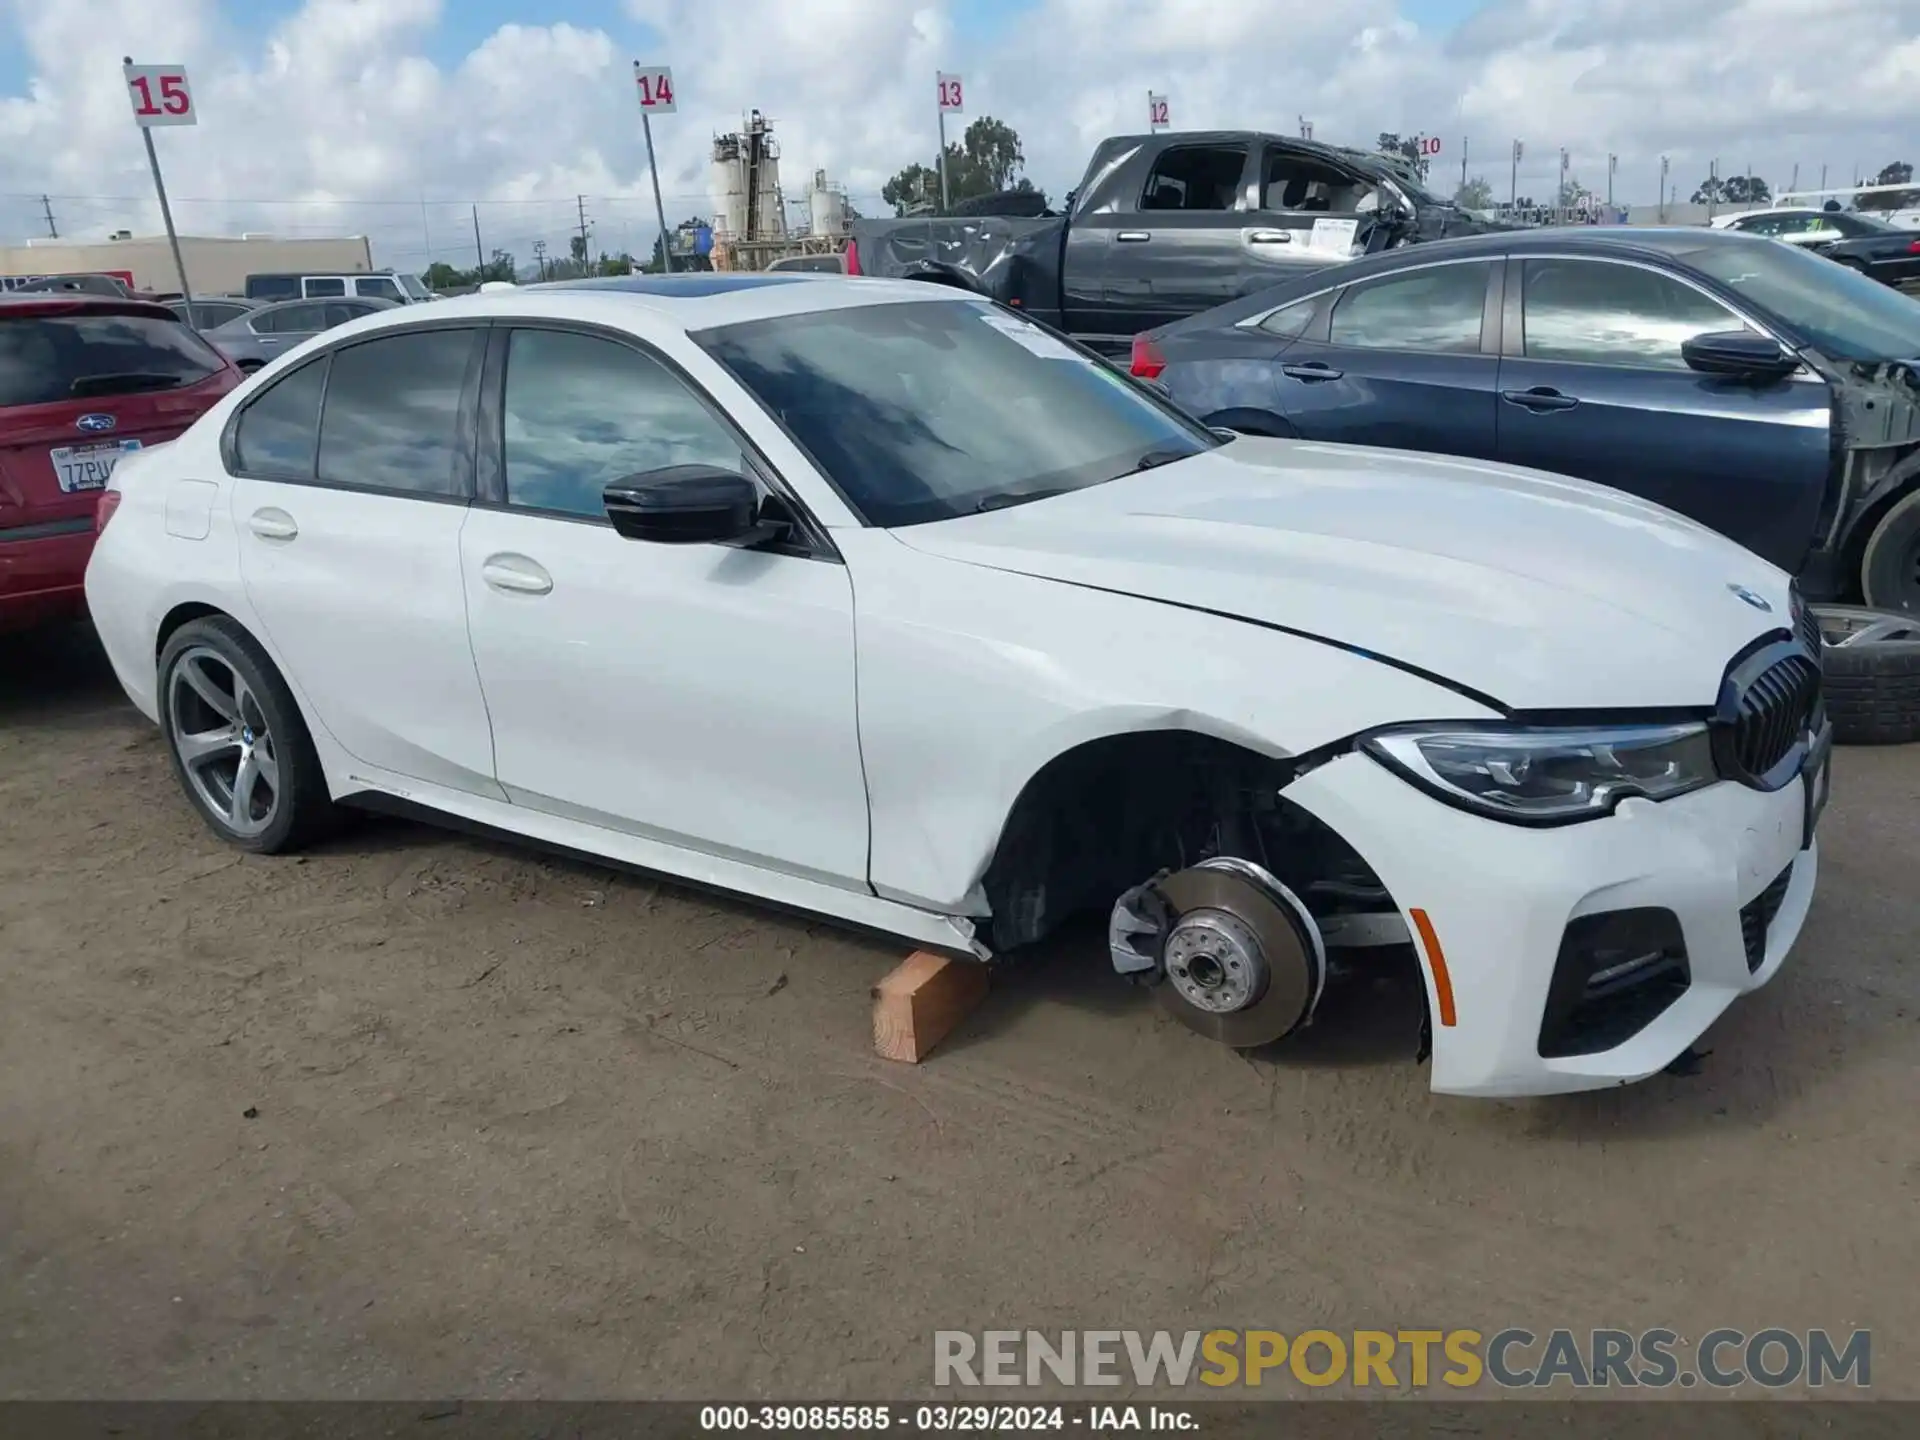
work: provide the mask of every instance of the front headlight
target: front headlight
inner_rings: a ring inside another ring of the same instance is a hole
[[[1460,724],[1400,728],[1366,737],[1361,747],[1374,758],[1449,803],[1516,824],[1561,824],[1606,815],[1628,795],[1663,800],[1710,784],[1718,779],[1705,726],[1697,723],[1638,726],[1569,728]]]

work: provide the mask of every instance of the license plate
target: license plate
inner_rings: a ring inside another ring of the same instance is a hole
[[[1830,796],[1830,762],[1833,743],[1833,728],[1830,723],[1812,744],[1804,770],[1805,819],[1803,833],[1803,850],[1811,846],[1818,822]]]
[[[65,494],[103,488],[119,459],[142,448],[142,442],[134,438],[120,441],[52,448],[50,455],[60,490]]]

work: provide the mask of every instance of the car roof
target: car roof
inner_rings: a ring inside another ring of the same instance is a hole
[[[389,325],[435,322],[463,316],[478,319],[514,317],[618,320],[622,314],[650,316],[680,330],[692,332],[766,319],[883,304],[980,299],[969,293],[922,282],[789,271],[776,273],[705,272],[680,275],[637,275],[518,286],[437,300],[429,306],[391,306],[395,312],[356,321],[355,334],[366,334]]]
[[[343,303],[368,306],[378,310],[407,308],[401,303],[375,296],[340,295],[328,296],[292,297],[267,303],[247,302],[250,314],[256,315],[276,312],[298,306],[323,305],[329,303]],[[217,297],[224,301],[231,297]]]
[[[24,315],[109,314],[136,315],[176,322],[178,318],[166,305],[158,301],[80,291],[0,292],[0,318],[12,318]]]

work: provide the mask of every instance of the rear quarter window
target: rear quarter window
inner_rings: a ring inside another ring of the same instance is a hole
[[[219,354],[179,321],[143,315],[71,314],[0,317],[0,407],[53,403],[96,396],[174,389],[197,383],[225,366]]]

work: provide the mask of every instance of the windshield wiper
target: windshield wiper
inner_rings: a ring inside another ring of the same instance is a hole
[[[1182,450],[1154,450],[1146,453],[1133,465],[1127,473],[1137,473],[1188,458],[1198,452]]]
[[[80,376],[72,381],[68,393],[75,397],[173,388],[183,383],[185,377],[176,373],[153,372],[121,372]]]
[[[1072,487],[1046,487],[1023,491],[997,492],[983,497],[975,506],[974,513],[982,513],[1024,503],[1029,501],[1055,497],[1067,493]]]

